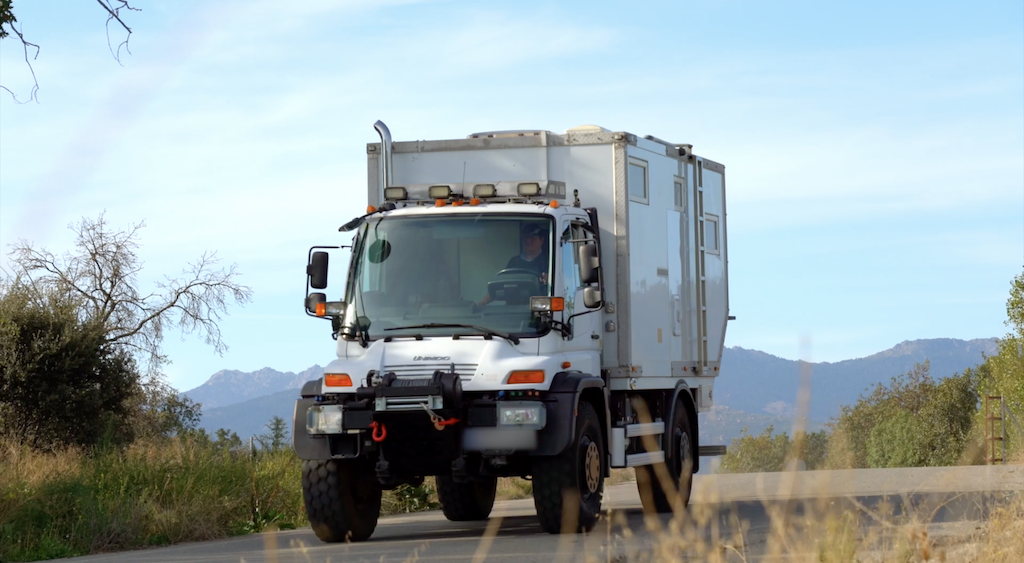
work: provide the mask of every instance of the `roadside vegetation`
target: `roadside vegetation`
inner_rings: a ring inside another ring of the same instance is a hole
[[[1009,411],[989,434],[1001,436],[1005,426],[1007,458],[1024,453],[1024,324],[1024,278],[1023,274],[1013,280],[1007,306],[1007,326],[1012,330],[1000,340],[997,355],[985,357],[981,363],[960,373],[939,379],[932,377],[928,361],[914,367],[911,371],[868,389],[855,404],[843,407],[841,413],[829,423],[824,431],[810,434],[798,433],[793,437],[769,427],[758,436],[745,435],[733,440],[719,467],[719,473],[733,473],[781,471],[791,465],[809,469],[886,468],[984,464],[991,452],[991,442],[986,442],[985,396],[1000,396]],[[999,414],[999,402],[991,402],[989,414]],[[1002,457],[1002,444],[996,442],[996,457]]]

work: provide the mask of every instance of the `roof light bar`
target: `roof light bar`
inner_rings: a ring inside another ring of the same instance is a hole
[[[518,195],[526,197],[535,196],[539,195],[541,193],[540,184],[538,183],[519,183],[517,187]]]
[[[478,198],[492,198],[497,196],[497,190],[495,184],[478,184],[473,187],[473,197]]]
[[[407,190],[403,187],[389,187],[384,189],[384,194],[385,200],[392,201],[403,200],[407,199],[408,195]]]
[[[432,199],[448,199],[451,195],[451,190],[450,186],[446,185],[436,185],[428,187],[428,197]]]

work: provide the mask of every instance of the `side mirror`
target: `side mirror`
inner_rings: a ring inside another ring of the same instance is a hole
[[[326,303],[326,295],[323,293],[312,293],[305,298],[305,307],[307,311],[311,314],[315,314],[318,303]]]
[[[601,291],[593,287],[586,287],[583,291],[583,299],[585,307],[589,309],[600,307],[602,304],[602,300]]]
[[[310,286],[315,289],[323,289],[327,287],[328,273],[328,253],[319,251],[313,253],[310,262],[307,266],[307,274],[309,277]]]
[[[578,250],[580,277],[581,283],[586,284],[598,283],[599,279],[600,260],[597,254],[597,246],[593,243],[587,243],[580,246]]]

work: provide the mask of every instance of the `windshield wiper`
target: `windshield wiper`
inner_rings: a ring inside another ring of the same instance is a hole
[[[500,337],[507,340],[513,344],[517,345],[520,343],[520,339],[514,335],[501,333],[487,328],[468,324],[442,323],[425,323],[427,324],[405,326],[401,327],[393,327],[382,329],[385,331],[389,331],[409,329],[438,328],[466,328],[478,331],[487,335]]]

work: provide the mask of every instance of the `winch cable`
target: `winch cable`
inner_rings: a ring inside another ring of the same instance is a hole
[[[425,403],[421,403],[422,408],[427,412],[436,430],[440,431],[444,429],[444,427],[458,423],[459,419],[455,418],[445,419],[437,414],[428,407]]]

